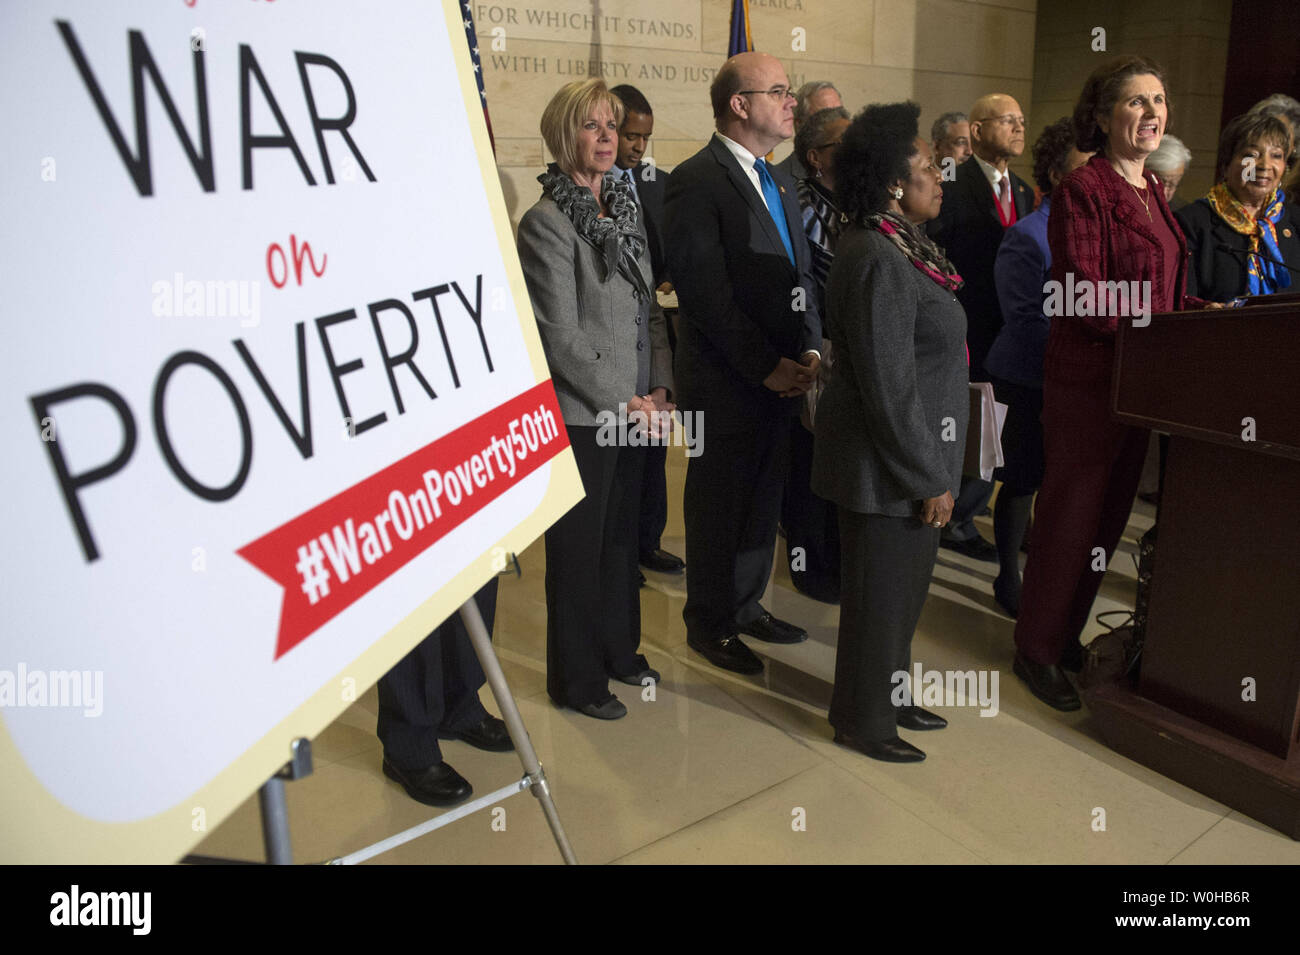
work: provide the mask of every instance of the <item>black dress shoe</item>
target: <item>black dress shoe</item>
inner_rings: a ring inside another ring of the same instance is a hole
[[[975,537],[965,540],[952,539],[941,536],[940,541],[940,546],[977,560],[998,563],[998,555],[996,547],[977,533]]]
[[[599,703],[591,703],[575,708],[581,713],[587,716],[603,720],[615,720],[621,718],[627,714],[627,708],[611,693],[605,700]]]
[[[507,752],[515,750],[504,721],[487,713],[481,722],[463,730],[438,734],[439,739],[463,741],[478,749],[494,752]]]
[[[625,684],[632,686],[644,686],[647,679],[652,681],[657,685],[661,680],[661,674],[652,668],[648,668],[638,673],[626,675],[613,675],[613,678]]]
[[[938,730],[948,726],[948,721],[944,718],[914,705],[899,707],[897,714],[897,725],[901,728],[915,731]]]
[[[776,618],[764,610],[761,616],[746,624],[737,624],[738,632],[766,642],[782,644],[793,644],[805,641],[809,635],[803,629]]]
[[[399,769],[385,756],[382,766],[384,774],[399,783],[411,798],[423,804],[439,807],[449,807],[462,802],[472,794],[472,786],[447,763],[440,762],[420,772],[407,772]]]
[[[836,732],[834,742],[877,760],[901,763],[922,761],[927,756],[924,752],[896,736],[882,741],[859,741],[845,734]]]
[[[729,635],[718,640],[706,641],[688,637],[688,646],[705,657],[712,664],[726,670],[747,675],[757,674],[763,672],[763,662],[735,635]]]
[[[1033,694],[1043,702],[1060,711],[1074,711],[1081,708],[1081,702],[1074,688],[1060,666],[1039,664],[1028,660],[1017,651],[1013,666],[1013,672],[1025,682]]]
[[[686,565],[682,559],[661,549],[657,549],[639,556],[639,563],[646,568],[657,572],[669,574],[680,574],[684,572]]]

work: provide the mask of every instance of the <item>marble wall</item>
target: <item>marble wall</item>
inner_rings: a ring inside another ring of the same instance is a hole
[[[1219,132],[1232,0],[1090,0],[1086,3],[1045,2],[1038,9],[1033,76],[1034,101],[1029,116],[1031,138],[1046,125],[1072,112],[1086,77],[1107,57],[1131,52],[1154,59],[1166,73],[1171,112],[1170,131],[1182,139],[1193,153],[1193,160],[1179,188],[1179,197],[1189,200],[1204,194],[1211,187]],[[1094,29],[1104,28],[1106,51],[1094,51]],[[1261,97],[1273,90],[1262,90]]]
[[[1071,111],[1087,74],[1106,57],[1133,51],[1152,57],[1167,70],[1175,131],[1194,153],[1181,193],[1187,199],[1204,193],[1211,183],[1225,73],[1231,0],[997,0],[750,0],[751,30],[756,47],[779,56],[795,86],[811,79],[835,81],[851,111],[869,103],[914,99],[922,106],[922,133],[941,112],[968,107],[982,93],[1000,91],[1016,96],[1029,119],[1026,153],[1012,168],[1031,179],[1030,145],[1044,126]],[[499,0],[472,0],[501,175],[514,222],[538,195],[535,178],[548,158],[537,126],[543,107],[557,88],[570,80],[599,72],[612,85],[628,82],[640,88],[654,106],[656,125],[650,152],[668,170],[701,147],[713,130],[707,87],[726,56],[731,0]],[[1098,50],[1098,28],[1104,30],[1105,50]],[[791,147],[783,143],[774,154],[783,159]]]
[[[497,159],[512,220],[516,221],[539,194],[535,179],[547,159],[537,123],[548,99],[566,82],[599,72],[612,85],[631,82],[647,96],[655,111],[656,127],[650,150],[658,164],[669,169],[701,148],[713,131],[707,88],[727,53],[730,0],[499,0],[471,0],[497,148]],[[869,103],[913,99],[921,105],[923,135],[937,115],[952,109],[966,110],[979,95],[1000,90],[1016,97],[1029,117],[1035,76],[1036,0],[750,0],[751,32],[756,47],[781,58],[794,85],[827,78],[837,85],[851,111]],[[781,160],[791,147],[784,143],[774,154]],[[1017,171],[1027,171],[1027,155]]]

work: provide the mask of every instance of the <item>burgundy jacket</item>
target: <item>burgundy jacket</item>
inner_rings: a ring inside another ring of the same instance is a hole
[[[1162,216],[1178,242],[1180,257],[1176,271],[1172,301],[1164,287],[1164,251],[1144,214],[1124,200],[1131,188],[1100,153],[1066,176],[1052,193],[1047,235],[1052,255],[1052,279],[1067,286],[1067,273],[1073,273],[1073,282],[1151,281],[1151,313],[1203,306],[1201,300],[1185,296],[1188,257],[1186,240],[1165,199],[1161,185],[1153,173],[1144,170],[1153,215]],[[1073,317],[1068,315],[1052,318],[1044,363],[1045,376],[1079,381],[1097,378],[1109,378],[1113,365],[1118,316]]]

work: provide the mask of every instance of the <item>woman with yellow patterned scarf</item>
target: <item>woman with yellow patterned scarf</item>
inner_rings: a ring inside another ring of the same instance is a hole
[[[1300,222],[1281,184],[1289,165],[1295,165],[1295,131],[1285,117],[1251,112],[1234,118],[1223,130],[1218,150],[1217,183],[1205,196],[1179,210],[1175,215],[1185,234],[1191,259],[1186,294],[1216,301],[1227,301],[1239,296],[1300,291],[1300,264]]]

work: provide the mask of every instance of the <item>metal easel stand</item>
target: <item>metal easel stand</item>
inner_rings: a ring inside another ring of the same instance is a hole
[[[302,779],[312,773],[311,745],[307,738],[298,738],[291,745],[291,760],[286,764],[259,789],[259,802],[267,864],[280,865],[292,865],[292,853],[284,781]],[[257,864],[229,858],[190,854],[180,860],[182,864]]]
[[[577,864],[577,860],[563,828],[548,787],[546,777],[535,752],[493,648],[476,602],[472,597],[461,606],[459,612],[520,759],[525,775],[518,781],[349,855],[329,860],[327,864],[340,865],[357,864],[482,809],[492,806],[504,798],[529,789],[539,801],[565,864]]]

